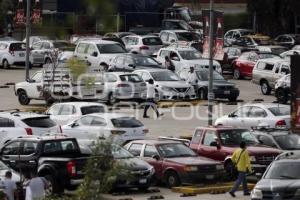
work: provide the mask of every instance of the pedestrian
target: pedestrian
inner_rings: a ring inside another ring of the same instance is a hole
[[[24,184],[27,186],[26,189],[26,200],[28,200],[43,199],[46,195],[46,189],[49,187],[48,184],[47,180],[43,177],[38,177],[36,173],[34,172],[32,172],[31,175],[31,179],[26,183]]]
[[[6,171],[5,176],[5,180],[3,182],[5,189],[4,187],[4,192],[6,195],[7,200],[11,200],[18,199],[17,191],[17,187],[16,182],[12,180],[12,172],[10,171]]]
[[[235,193],[239,187],[241,183],[243,184],[243,188],[244,196],[248,196],[250,195],[247,184],[246,176],[248,172],[252,173],[252,169],[250,159],[249,153],[248,153],[246,144],[243,140],[240,144],[240,148],[236,150],[233,154],[231,159],[232,159],[233,164],[235,165],[238,172],[238,177],[235,183],[235,184],[229,193],[232,197],[235,197]]]
[[[175,66],[174,66],[172,61],[171,60],[168,56],[165,56],[165,65],[166,69],[171,70],[169,71],[175,72]]]
[[[148,81],[147,88],[147,98],[145,104],[143,117],[145,118],[149,118],[149,115],[148,117],[147,113],[148,110],[151,106],[152,108],[156,113],[158,119],[159,116],[161,116],[163,115],[159,113],[156,102],[155,101],[155,90],[154,83],[153,79],[151,79]]]

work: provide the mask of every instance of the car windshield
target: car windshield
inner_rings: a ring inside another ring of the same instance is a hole
[[[95,113],[104,113],[105,111],[104,107],[102,106],[83,106],[85,107],[81,107],[82,116],[83,115],[85,115]]]
[[[0,170],[8,170],[8,168],[4,163],[0,161]]]
[[[66,140],[56,140],[46,141],[43,146],[43,152],[44,154],[59,155],[63,153],[68,154],[77,153],[80,151],[75,139],[73,140],[69,140],[70,139]]]
[[[276,106],[278,107],[272,107],[267,109],[275,116],[281,116],[290,115],[290,107],[282,107]]]
[[[97,47],[101,54],[109,54],[122,53],[126,53],[126,51],[123,46],[119,44],[115,44],[115,43],[113,44],[97,44]]]
[[[274,136],[275,141],[278,143],[281,148],[281,149],[286,150],[300,150],[300,136],[295,134],[290,134],[286,135]]]
[[[26,44],[24,43],[12,43],[9,48],[10,51],[25,51],[26,49]]]
[[[180,79],[180,77],[176,74],[170,71],[160,71],[156,72],[151,72],[151,74],[154,80],[157,81],[179,81]]]
[[[120,159],[133,158],[134,156],[129,152],[123,148],[119,146],[115,145],[113,145],[112,148],[112,153],[114,158],[116,159]]]
[[[272,164],[270,168],[267,172],[264,178],[267,179],[300,179],[300,163],[298,162],[276,162]]]
[[[203,70],[199,71],[196,71],[197,77],[198,75],[199,80],[204,81],[208,81],[208,74],[209,76],[208,70]],[[213,74],[213,80],[224,80],[223,76],[218,73],[214,71]]]
[[[243,141],[247,143],[245,144],[259,144],[258,140],[256,138],[249,130],[243,129],[237,129],[233,130],[223,130],[219,131],[221,142],[224,146],[237,146]]]
[[[139,82],[143,82],[142,78],[139,76],[135,74],[130,74],[132,75],[120,75],[120,79],[123,81],[137,83]]]
[[[275,58],[281,59],[280,58],[280,56],[274,54],[266,53],[261,53],[263,54],[258,54],[259,58],[260,59]]]
[[[22,120],[24,123],[30,127],[41,128],[48,128],[56,126],[57,124],[47,116],[48,117],[41,117],[27,118]]]
[[[134,57],[133,59],[136,66],[148,66],[159,65],[159,63],[152,58],[144,56],[140,56],[138,57]]]
[[[200,36],[198,34],[191,32],[177,32],[176,34],[179,41],[185,41],[189,42],[190,41],[200,40]]]
[[[136,119],[132,117],[119,117],[121,118],[117,118],[111,119],[111,120],[114,126],[114,127],[119,128],[135,128],[142,127],[143,125],[143,123]]]
[[[143,38],[142,40],[144,45],[163,45],[163,44],[160,38],[158,37],[146,37],[148,38]]]
[[[162,157],[166,158],[179,157],[192,157],[197,156],[194,151],[189,148],[185,145],[181,143],[172,143],[168,144],[162,144],[158,146],[158,150],[162,156]]]
[[[202,56],[200,52],[196,51],[178,51],[181,56],[184,60],[194,60],[201,59]]]

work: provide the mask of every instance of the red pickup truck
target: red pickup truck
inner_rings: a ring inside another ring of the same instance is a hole
[[[251,158],[252,167],[255,173],[255,175],[260,176],[262,175],[268,166],[281,152],[280,150],[261,145],[255,137],[249,130],[231,127],[219,126],[212,126],[208,127],[198,127],[195,132],[190,143],[190,148],[197,152],[201,156],[224,162],[224,167],[230,178],[234,176],[233,171],[233,165],[231,160],[231,156],[236,149],[239,148],[240,141],[245,141],[247,144],[247,148]]]

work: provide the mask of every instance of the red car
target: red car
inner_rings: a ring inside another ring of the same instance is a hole
[[[244,140],[247,144],[247,148],[249,153],[251,157],[252,167],[256,175],[261,176],[264,172],[268,166],[281,152],[280,150],[262,145],[259,142],[253,134],[249,130],[237,128],[221,126],[213,126],[209,127],[201,127],[197,128],[194,134],[190,143],[190,148],[197,152],[201,156],[220,161],[224,162],[224,167],[229,176],[229,177],[233,177],[233,165],[231,160],[231,156],[238,147],[239,149],[239,144]]]
[[[124,147],[135,156],[139,156],[155,168],[156,178],[166,183],[168,187],[172,187],[177,186],[181,184],[200,183],[205,180],[210,181],[219,179],[224,176],[225,173],[224,168],[222,163],[198,156],[195,152],[182,143],[181,142],[164,140],[140,140],[136,141],[133,141],[129,143]]]
[[[234,59],[233,66],[233,75],[235,79],[240,79],[244,77],[248,77],[252,78],[252,71],[256,63],[259,59],[273,58],[277,58],[280,59],[280,56],[277,55],[269,52],[264,52],[252,51],[248,51],[250,52],[246,52],[242,53],[240,57],[235,60]]]

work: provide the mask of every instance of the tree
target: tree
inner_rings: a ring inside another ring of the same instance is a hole
[[[0,0],[0,35],[2,35],[7,31],[5,31],[7,27],[8,22],[6,21],[8,20],[7,16],[8,11],[13,11],[15,8],[17,4],[17,0]]]

